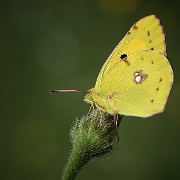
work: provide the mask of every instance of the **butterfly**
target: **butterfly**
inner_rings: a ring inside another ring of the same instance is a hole
[[[133,25],[124,37],[115,48],[102,67],[99,74],[94,87],[84,93],[84,101],[88,103],[95,104],[99,110],[114,115],[120,114],[121,115],[142,117],[145,118],[163,112],[173,83],[173,71],[167,58],[165,36],[163,29],[158,18],[154,15],[150,15],[141,19]],[[83,92],[80,90],[55,90],[50,93],[65,92]]]

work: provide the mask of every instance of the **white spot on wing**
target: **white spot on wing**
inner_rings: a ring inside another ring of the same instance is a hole
[[[137,84],[142,84],[148,76],[147,74],[143,74],[143,70],[139,70],[139,71],[134,72],[134,82]]]
[[[133,75],[138,76],[139,73],[137,72]]]
[[[142,78],[139,74],[138,76],[134,75],[136,76],[135,79],[136,82],[139,83],[142,81]]]

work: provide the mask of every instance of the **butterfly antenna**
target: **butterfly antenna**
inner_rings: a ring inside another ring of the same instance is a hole
[[[82,90],[54,90],[49,92],[52,94],[54,94],[62,92],[64,93],[65,92],[86,92]]]

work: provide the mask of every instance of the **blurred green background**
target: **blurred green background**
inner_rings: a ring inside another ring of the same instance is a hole
[[[180,13],[178,1],[158,0],[77,0],[33,0],[29,1],[17,0],[1,0],[0,5],[0,69],[1,87],[0,100],[1,104],[0,111],[0,180],[56,180],[60,178],[71,148],[69,140],[69,129],[76,116],[80,116],[88,112],[90,106],[82,101],[83,97],[82,93],[69,93],[50,95],[49,91],[56,89],[79,89],[86,90],[94,86],[98,74],[107,57],[133,24],[141,18],[151,14],[156,14],[163,24],[166,33],[168,58],[173,68],[175,76],[175,81],[164,113],[146,119],[131,117],[124,117],[119,129],[120,142],[115,145],[115,149],[108,156],[89,163],[77,176],[77,180],[125,179],[150,180],[180,179],[180,119],[177,114],[180,109],[180,72],[179,68],[180,64],[180,36],[179,32],[180,26]]]

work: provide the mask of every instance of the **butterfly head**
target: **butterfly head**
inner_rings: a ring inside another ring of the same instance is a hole
[[[94,88],[92,88],[90,89],[84,93],[84,101],[88,103],[92,103],[93,102],[93,98]]]

